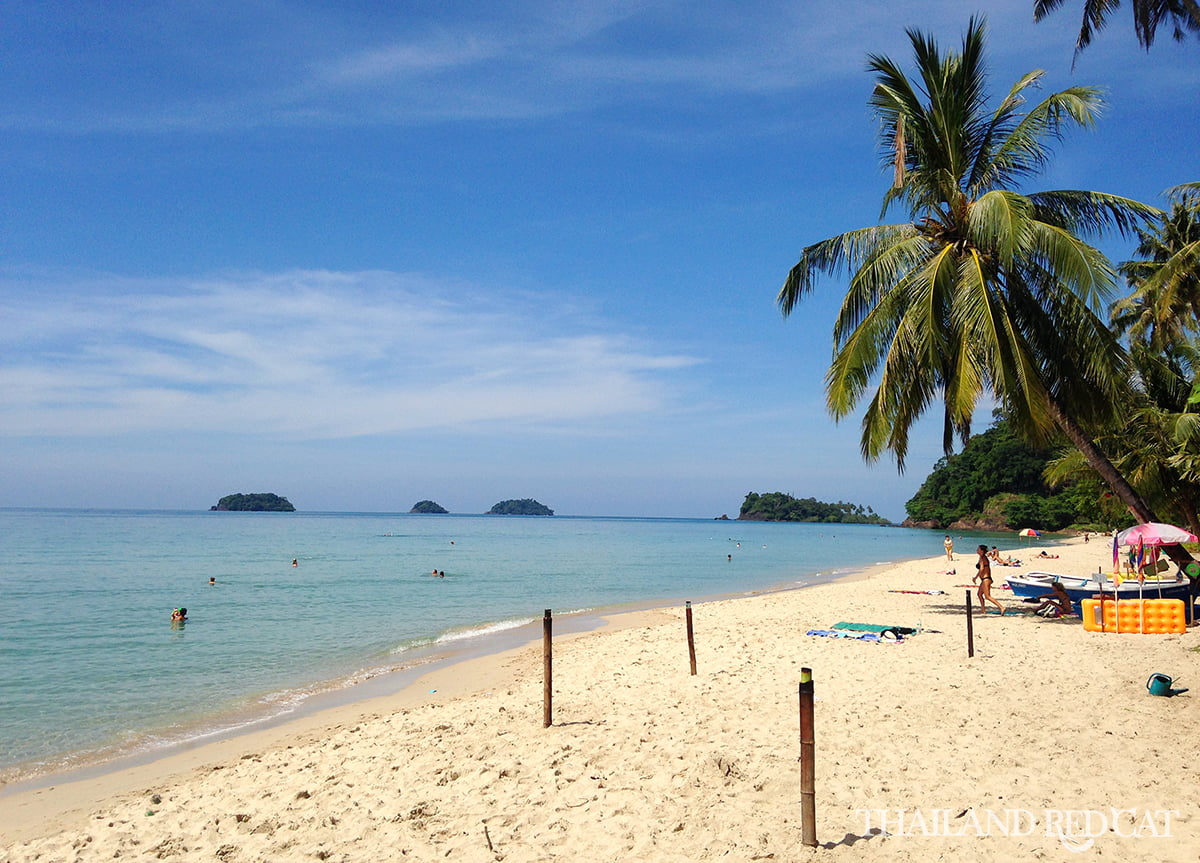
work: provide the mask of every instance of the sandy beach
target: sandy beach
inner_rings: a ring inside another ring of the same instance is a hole
[[[0,797],[0,862],[128,859],[255,861],[499,860],[522,861],[1056,860],[1195,861],[1200,853],[1200,822],[1193,803],[1200,780],[1200,745],[1192,728],[1200,685],[1200,627],[1178,636],[1085,633],[1078,619],[1044,620],[1003,589],[994,592],[1011,613],[975,616],[975,656],[968,659],[964,604],[975,558],[961,547],[950,564],[944,555],[887,567],[828,585],[694,605],[698,675],[690,676],[683,607],[613,617],[603,631],[555,638],[553,726],[542,727],[542,643],[437,670],[396,695],[337,708],[276,729],[227,740],[141,766]],[[802,846],[797,685],[806,665],[815,679],[817,849]],[[1081,574],[1111,567],[1111,550],[1103,539],[1040,545],[1061,558],[1036,562],[1015,538],[1007,547],[1030,568]],[[901,643],[874,643],[806,635],[841,621],[920,627]],[[1152,673],[1165,673],[1197,690],[1169,699],[1148,695],[1145,682]],[[997,588],[1016,569],[995,567]]]

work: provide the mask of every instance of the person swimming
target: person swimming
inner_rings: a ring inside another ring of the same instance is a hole
[[[186,607],[178,607],[173,610],[171,617],[171,622],[183,622],[187,620],[187,611]]]

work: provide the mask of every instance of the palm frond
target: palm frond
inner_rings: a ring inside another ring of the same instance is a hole
[[[910,224],[876,226],[847,232],[805,247],[797,264],[793,266],[778,294],[776,300],[784,316],[789,316],[799,301],[813,289],[816,277],[821,273],[834,274],[844,268],[855,269],[880,246],[885,246],[899,238],[909,237],[916,231]]]

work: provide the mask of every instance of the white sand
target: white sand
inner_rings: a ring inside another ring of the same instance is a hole
[[[1193,806],[1200,784],[1195,699],[1200,693],[1200,627],[1180,636],[1087,634],[1077,620],[1044,620],[1025,613],[975,618],[976,656],[968,660],[963,605],[974,557],[957,554],[957,576],[945,575],[945,556],[882,569],[861,580],[695,606],[698,674],[690,677],[682,608],[635,615],[604,631],[554,641],[554,726],[542,728],[542,645],[462,664],[418,682],[398,696],[339,709],[274,732],[242,738],[97,779],[0,797],[0,861],[163,859],[186,861],[570,860],[574,861],[831,860],[1047,860],[1195,861],[1200,854],[1200,821]],[[817,850],[801,846],[797,688],[802,665],[813,668],[816,691]],[[875,644],[806,636],[840,621],[923,626],[924,632],[899,644]],[[1081,574],[1111,563],[1106,543],[1071,541],[1038,568]],[[1144,683],[1155,671],[1172,675],[1198,691],[1170,699],[1148,695]],[[889,589],[943,589],[941,596],[888,593]],[[1005,605],[1022,608],[1006,591],[995,591]],[[1011,570],[996,567],[997,587]]]

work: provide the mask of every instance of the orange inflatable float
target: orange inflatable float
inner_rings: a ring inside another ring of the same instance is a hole
[[[1160,634],[1181,634],[1186,632],[1185,603],[1178,599],[1163,599],[1121,600],[1119,604],[1110,599],[1103,600],[1085,599],[1082,603],[1084,628],[1088,631],[1101,632]]]

